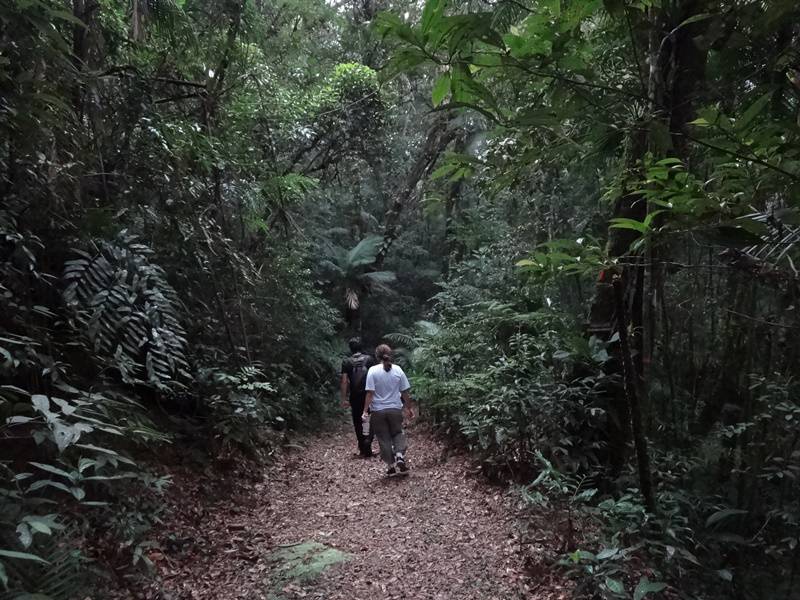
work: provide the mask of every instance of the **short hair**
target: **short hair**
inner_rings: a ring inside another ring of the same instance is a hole
[[[362,343],[360,337],[354,337],[348,340],[348,344],[351,352],[354,353],[360,351],[362,347]]]
[[[381,344],[376,348],[375,355],[378,360],[384,360],[385,356],[388,360],[392,359],[393,352],[390,346],[386,344]]]

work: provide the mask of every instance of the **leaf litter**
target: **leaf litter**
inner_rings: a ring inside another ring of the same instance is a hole
[[[220,481],[217,474],[176,473],[170,497],[171,509],[158,533],[159,543],[149,556],[157,577],[146,585],[125,586],[112,597],[142,600],[291,600],[302,598],[321,600],[400,599],[513,599],[562,600],[570,597],[570,586],[554,568],[531,568],[529,520],[523,523],[513,494],[476,478],[468,456],[450,453],[424,424],[409,429],[409,478],[387,478],[380,458],[365,460],[354,455],[355,439],[345,424],[303,439],[263,472],[245,472],[241,466]],[[547,527],[547,519],[537,520],[536,527]]]

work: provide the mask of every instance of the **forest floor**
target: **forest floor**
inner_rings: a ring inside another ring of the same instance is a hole
[[[409,477],[387,478],[380,458],[358,459],[351,425],[342,423],[315,436],[302,439],[262,473],[250,473],[247,482],[240,475],[205,485],[195,477],[176,482],[184,491],[166,515],[157,550],[149,554],[159,577],[152,583],[120,597],[160,600],[293,600],[299,598],[334,600],[387,599],[516,599],[556,600],[569,597],[569,587],[553,568],[531,557],[530,532],[523,531],[512,493],[477,478],[467,456],[450,453],[423,424],[409,428]]]

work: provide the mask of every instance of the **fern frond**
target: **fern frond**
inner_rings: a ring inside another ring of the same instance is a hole
[[[10,600],[28,597],[47,598],[53,600],[72,600],[85,587],[86,571],[81,568],[82,557],[77,550],[65,548],[54,538],[48,537],[36,543],[27,551],[41,557],[46,563],[28,560],[8,559],[3,560],[9,581],[9,588],[7,592],[0,595],[0,600]],[[3,543],[11,542],[12,535],[4,536]]]
[[[390,333],[384,335],[382,338],[394,345],[400,345],[408,347],[414,347],[418,341],[412,336],[407,334],[401,333]]]
[[[123,231],[114,241],[100,243],[94,255],[76,251],[80,257],[67,262],[63,277],[68,283],[64,293],[64,299],[73,312],[94,350],[116,368],[127,383],[145,382],[159,388],[174,387],[188,372],[186,332],[181,323],[179,309],[180,303],[178,294],[167,281],[165,271],[150,262],[153,253],[151,249]]]

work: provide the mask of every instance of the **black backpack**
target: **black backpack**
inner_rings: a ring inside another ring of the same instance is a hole
[[[364,393],[366,384],[367,372],[370,366],[369,361],[370,356],[360,353],[354,355],[350,358],[351,368],[349,373],[350,389],[351,394],[357,394]]]

